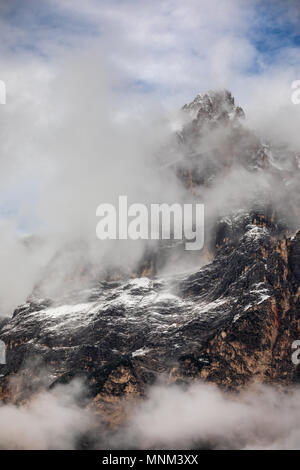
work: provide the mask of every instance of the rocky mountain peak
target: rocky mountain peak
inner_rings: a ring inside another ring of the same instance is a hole
[[[169,172],[176,171],[189,199],[205,201],[206,231],[203,254],[193,255],[193,264],[182,269],[181,244],[162,243],[144,255],[136,272],[95,277],[89,286],[83,281],[90,266],[84,265],[86,246],[74,247],[74,251],[81,251],[77,261],[72,247],[55,257],[48,271],[44,273],[43,283],[55,276],[70,255],[79,278],[78,285],[61,298],[55,289],[46,297],[42,296],[40,285],[26,303],[15,310],[13,316],[0,324],[0,340],[6,344],[6,363],[0,369],[0,401],[18,404],[26,402],[44,385],[50,390],[77,377],[83,378],[87,387],[89,408],[99,414],[109,430],[124,425],[128,405],[143,400],[149,387],[166,376],[169,384],[187,384],[197,381],[211,382],[229,390],[241,390],[254,381],[288,386],[300,383],[300,365],[292,362],[293,343],[300,338],[299,312],[300,304],[300,232],[290,235],[299,225],[299,166],[286,165],[286,158],[295,161],[295,154],[288,154],[284,148],[274,149],[263,144],[259,138],[233,118],[244,115],[229,91],[221,90],[196,96],[193,102],[182,108],[193,117],[182,128],[176,149],[177,161],[165,169]],[[46,377],[40,384],[39,365],[46,369]],[[274,198],[274,187],[279,196]]]
[[[232,120],[238,117],[245,117],[244,110],[240,107],[235,105],[235,100],[230,91],[226,89],[221,89],[219,90],[211,90],[204,94],[197,94],[192,102],[184,105],[182,109],[190,114],[193,119],[202,120],[202,119],[217,120],[222,117]]]

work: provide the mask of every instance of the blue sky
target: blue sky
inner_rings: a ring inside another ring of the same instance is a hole
[[[260,2],[256,8],[256,14],[257,20],[254,26],[252,39],[259,53],[263,55],[266,61],[270,63],[278,58],[276,56],[287,48],[299,48],[300,44],[300,4],[296,2],[283,1],[279,2],[265,1],[267,2]],[[287,9],[289,3],[291,10]]]

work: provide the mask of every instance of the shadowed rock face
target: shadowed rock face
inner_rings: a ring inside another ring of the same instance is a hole
[[[2,367],[1,390],[2,399],[20,402],[40,386],[52,387],[59,383],[66,383],[76,376],[83,376],[88,386],[90,404],[103,412],[112,426],[119,423],[123,415],[123,400],[131,401],[143,396],[148,386],[164,374],[171,383],[203,379],[231,389],[242,386],[254,380],[288,385],[300,381],[300,368],[291,361],[293,341],[300,338],[300,231],[292,237],[289,232],[293,229],[266,200],[257,199],[250,210],[240,209],[216,220],[208,248],[210,262],[178,275],[175,263],[172,273],[162,276],[155,268],[164,248],[149,254],[142,261],[138,272],[141,277],[101,280],[62,299],[42,299],[32,295],[26,304],[16,309],[12,318],[0,325],[0,338],[7,346],[7,365]],[[207,186],[208,165],[211,185],[214,177],[236,161],[242,165],[246,158],[248,171],[271,171],[282,184],[291,205],[291,210],[296,211],[294,199],[286,193],[286,180],[289,175],[293,183],[297,169],[276,169],[267,149],[241,125],[239,119],[244,116],[242,110],[236,107],[229,91],[197,97],[194,102],[184,107],[184,112],[192,112],[192,118],[183,128],[179,141],[184,157],[176,169],[183,183],[189,188]],[[210,167],[212,159],[203,154],[195,155],[196,142],[201,136],[204,126],[229,126],[229,133],[225,134],[226,148],[226,162],[217,158],[215,168]],[[42,380],[39,375],[41,365],[47,370]],[[183,153],[188,148],[192,153],[192,165],[189,152]]]

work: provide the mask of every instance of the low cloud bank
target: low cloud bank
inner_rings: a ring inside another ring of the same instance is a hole
[[[117,431],[108,430],[104,425],[100,415],[80,403],[80,397],[84,396],[84,388],[81,382],[75,380],[67,385],[61,385],[50,391],[44,391],[34,396],[27,404],[19,406],[8,404],[0,406],[0,418],[2,425],[0,429],[0,449],[79,449],[84,439],[88,448],[101,449],[266,449],[300,449],[300,388],[292,388],[288,391],[265,385],[253,385],[241,393],[228,393],[220,390],[217,386],[204,383],[197,383],[184,387],[176,385],[156,385],[149,389],[148,397],[129,411],[127,422]]]
[[[31,450],[39,450],[50,449],[67,450],[77,448],[80,440],[84,435],[92,430],[95,424],[95,418],[90,411],[82,407],[78,404],[78,400],[84,392],[82,384],[78,381],[74,381],[67,385],[58,387],[50,391],[44,391],[35,396],[26,404],[19,406],[12,404],[8,404],[0,406],[0,449],[9,450],[16,450],[20,449]]]
[[[185,388],[177,386],[155,386],[150,391],[149,398],[131,415],[129,427],[131,439],[131,444],[140,448],[189,449],[193,448],[232,449],[300,449],[300,388],[296,388],[288,392],[279,390],[274,387],[260,385],[254,386],[240,394],[227,394],[213,385],[198,383]]]

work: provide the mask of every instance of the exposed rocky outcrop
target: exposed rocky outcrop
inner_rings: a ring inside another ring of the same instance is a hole
[[[66,383],[76,376],[84,377],[89,391],[89,405],[105,415],[110,425],[118,425],[124,415],[124,402],[142,398],[150,385],[163,375],[167,376],[169,383],[202,380],[210,381],[228,389],[235,389],[253,381],[290,385],[300,381],[300,367],[292,363],[292,342],[300,338],[300,230],[293,236],[297,222],[297,193],[295,186],[299,173],[296,154],[289,153],[290,167],[282,168],[269,147],[264,144],[243,125],[244,114],[228,91],[221,91],[198,97],[182,110],[190,116],[179,135],[177,144],[183,158],[173,166],[188,191],[195,189],[198,195],[221,174],[225,176],[232,166],[239,165],[250,172],[268,172],[282,190],[282,204],[291,210],[293,224],[268,193],[260,199],[260,192],[248,205],[216,218],[203,257],[199,259],[199,267],[179,275],[175,266],[172,274],[162,275],[159,268],[173,246],[162,246],[155,252],[148,252],[131,278],[122,276],[107,276],[63,299],[52,298],[42,299],[33,294],[26,304],[16,309],[12,318],[0,325],[0,338],[7,345],[7,365],[3,366],[0,392],[2,400],[21,402],[41,386],[53,387],[59,383]],[[221,132],[222,147],[197,150],[207,132]],[[39,371],[45,367],[45,373],[42,380]]]

